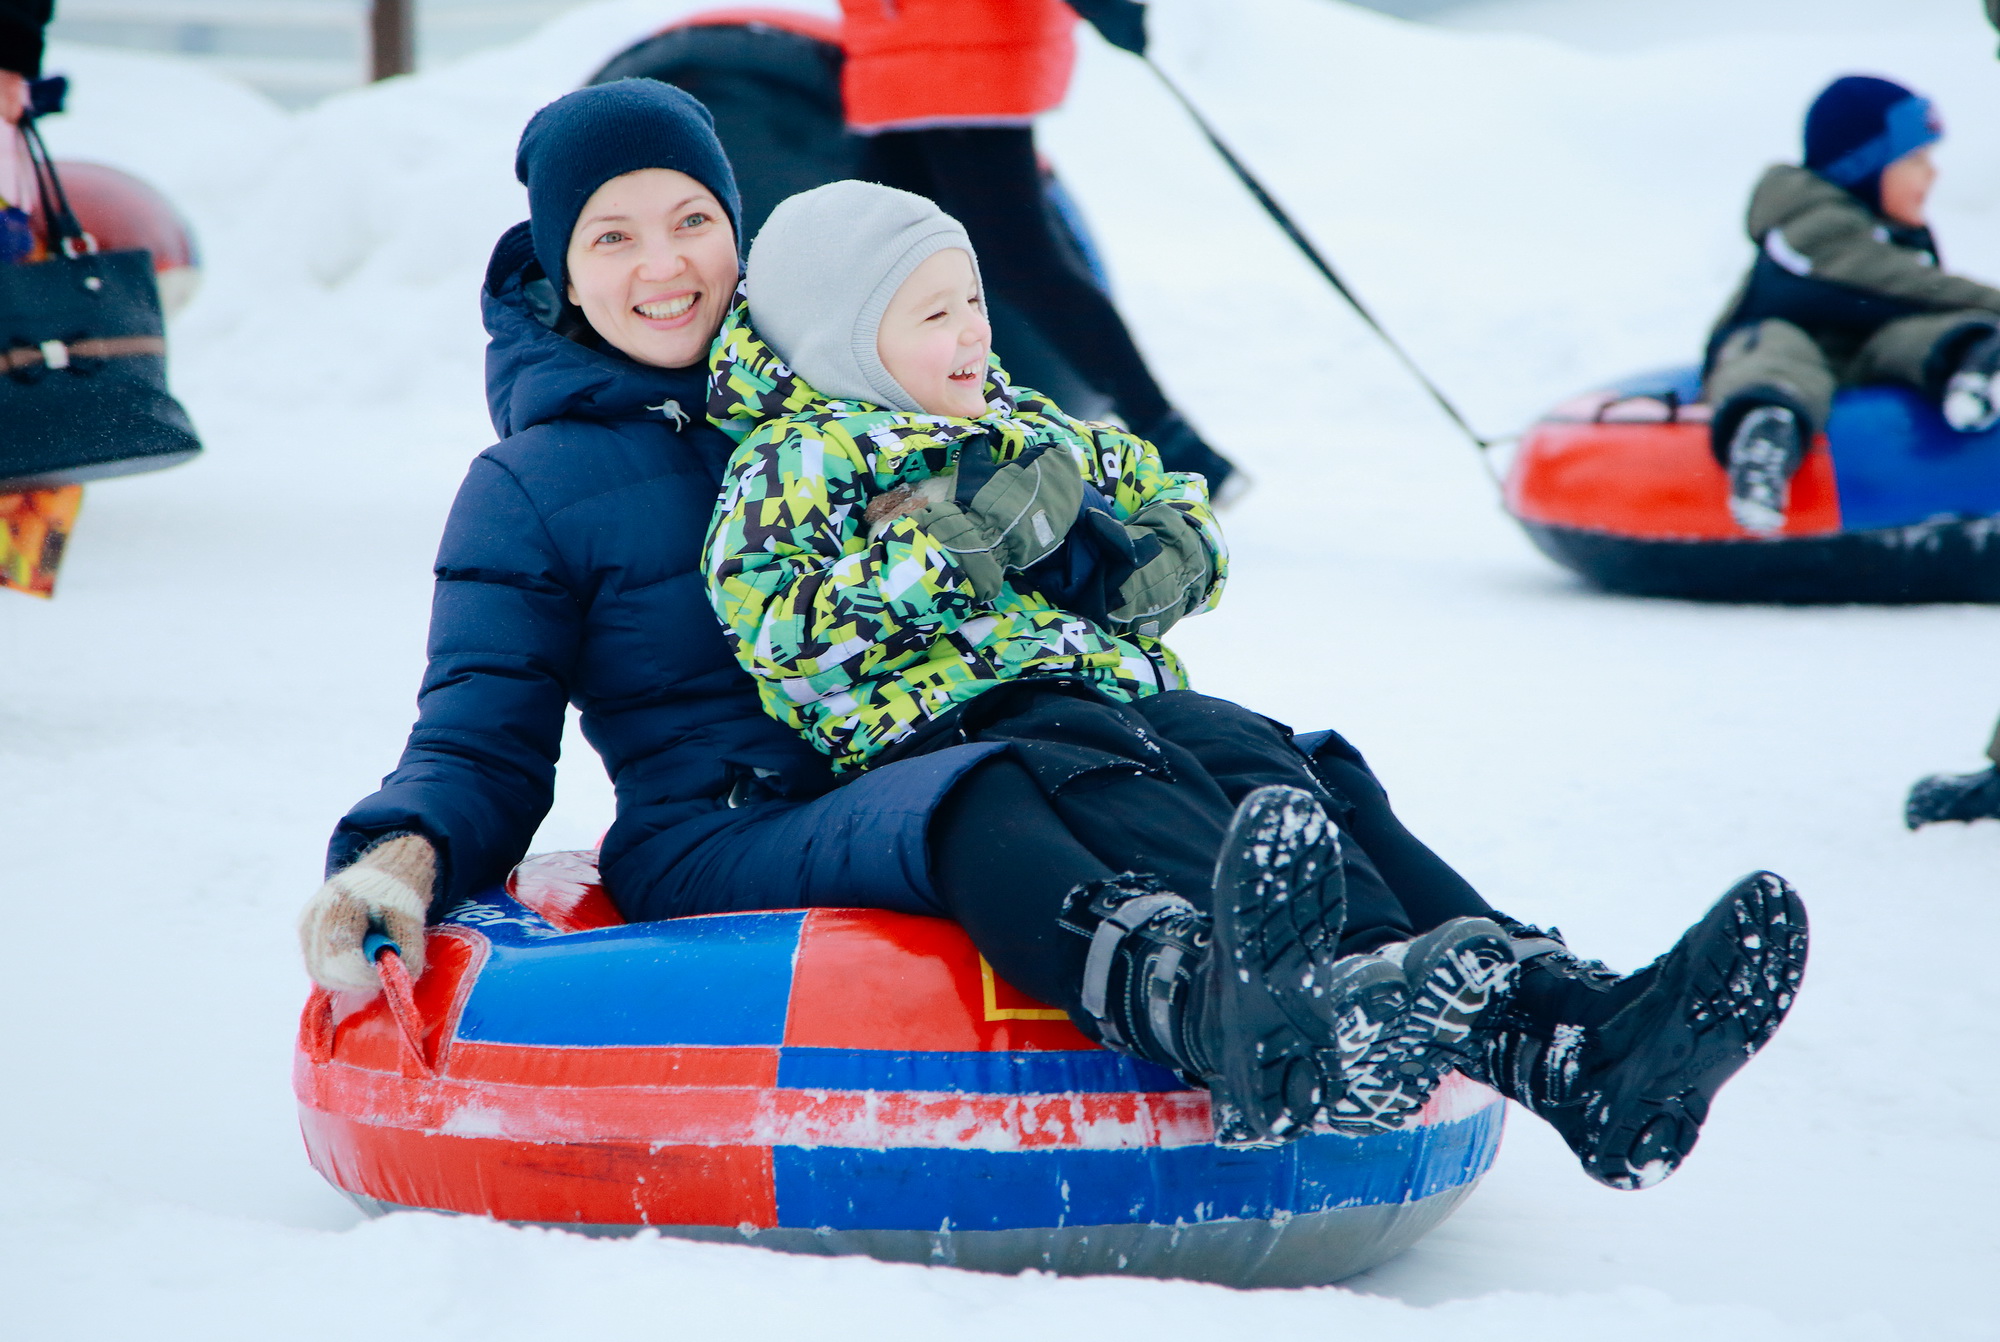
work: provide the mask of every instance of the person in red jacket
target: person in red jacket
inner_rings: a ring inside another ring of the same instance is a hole
[[[867,175],[877,182],[928,197],[966,227],[994,296],[1011,305],[1101,394],[1137,435],[1155,444],[1169,469],[1204,474],[1213,497],[1228,498],[1233,466],[1210,447],[1166,399],[1112,303],[1052,217],[1033,140],[1033,120],[1063,101],[1075,62],[1073,28],[1080,14],[1116,45],[1138,53],[1144,48],[1144,7],[1133,0],[843,0],[843,96],[849,129],[871,138]]]

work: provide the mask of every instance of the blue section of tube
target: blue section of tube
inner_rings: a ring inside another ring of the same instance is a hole
[[[2000,514],[2000,429],[1978,434],[1961,434],[1948,427],[1936,407],[1906,387],[1876,384],[1842,391],[1836,398],[1828,427],[1844,531],[1859,531],[1905,526],[1940,518],[1963,518]]]
[[[1497,1104],[1461,1120],[1365,1137],[1313,1136],[1280,1148],[1235,1150],[1209,1145],[1119,1150],[1044,1149],[1040,1150],[775,1148],[773,1154],[779,1225],[828,1229],[989,1230],[1099,1225],[1198,1223],[1302,1214],[1355,1206],[1406,1203],[1467,1184],[1485,1172],[1498,1149],[1504,1106]]]
[[[446,921],[478,929],[492,946],[459,1020],[457,1038],[519,1045],[695,1047],[776,1046],[782,1043],[804,912],[788,911],[630,925],[565,935],[512,900],[490,896],[461,905]]]
[[[1171,1071],[1109,1050],[1013,1052],[928,1052],[787,1047],[780,1055],[777,1084],[786,1089],[1003,1094],[1121,1093],[1178,1091],[1188,1089]]]

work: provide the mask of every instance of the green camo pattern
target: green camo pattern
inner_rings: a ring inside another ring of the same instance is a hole
[[[860,402],[828,400],[790,370],[749,328],[746,305],[738,304],[711,347],[708,416],[737,443],[702,556],[708,594],[738,660],[756,680],[767,713],[799,730],[843,772],[857,770],[920,724],[995,685],[1028,676],[1065,676],[1089,681],[1114,698],[1127,700],[1186,685],[1179,659],[1157,639],[1114,635],[1008,583],[991,604],[979,601],[957,561],[909,518],[898,518],[871,540],[862,516],[870,498],[953,469],[960,443],[987,434],[997,462],[1012,461],[1037,442],[1069,452],[1123,521],[1156,500],[1170,502],[1199,529],[1215,574],[1201,611],[1214,608],[1226,574],[1226,549],[1201,476],[1166,472],[1151,444],[1111,426],[1074,420],[1039,393],[1011,387],[997,361],[989,359],[988,413],[976,419],[901,413]]]

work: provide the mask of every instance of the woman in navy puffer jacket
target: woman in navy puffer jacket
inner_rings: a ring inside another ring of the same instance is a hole
[[[924,851],[929,814],[963,771],[1002,747],[976,744],[887,770],[836,791],[826,763],[795,733],[766,716],[707,605],[697,559],[732,443],[703,419],[706,352],[737,286],[736,184],[703,107],[682,91],[638,79],[572,93],[538,114],[524,135],[517,170],[529,189],[532,219],[503,235],[490,262],[483,298],[491,417],[502,441],[475,460],[453,506],[436,562],[436,588],[419,717],[397,769],[339,823],[328,850],[328,882],[308,908],[301,928],[310,972],[328,986],[372,989],[378,980],[359,950],[369,921],[382,923],[420,974],[425,915],[505,878],[548,810],[568,703],[617,786],[617,814],[600,854],[607,890],[630,920],[738,909],[855,904],[937,913]],[[628,302],[599,306],[574,286],[573,266],[593,267]],[[555,274],[586,307],[559,300]]]

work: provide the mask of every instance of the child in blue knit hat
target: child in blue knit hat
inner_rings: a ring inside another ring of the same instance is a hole
[[[1710,337],[1704,397],[1714,408],[1711,442],[1729,474],[1731,510],[1739,525],[1754,534],[1775,534],[1784,526],[1790,481],[1814,435],[1825,428],[1835,390],[1842,385],[1896,381],[1931,397],[1955,431],[1981,433],[2000,423],[2000,289],[1944,272],[1927,221],[1927,198],[1938,173],[1929,152],[1943,131],[1933,104],[1898,83],[1865,75],[1835,79],[1816,99],[1805,118],[1803,164],[1769,167],[1754,190],[1746,224],[1759,256]]]

